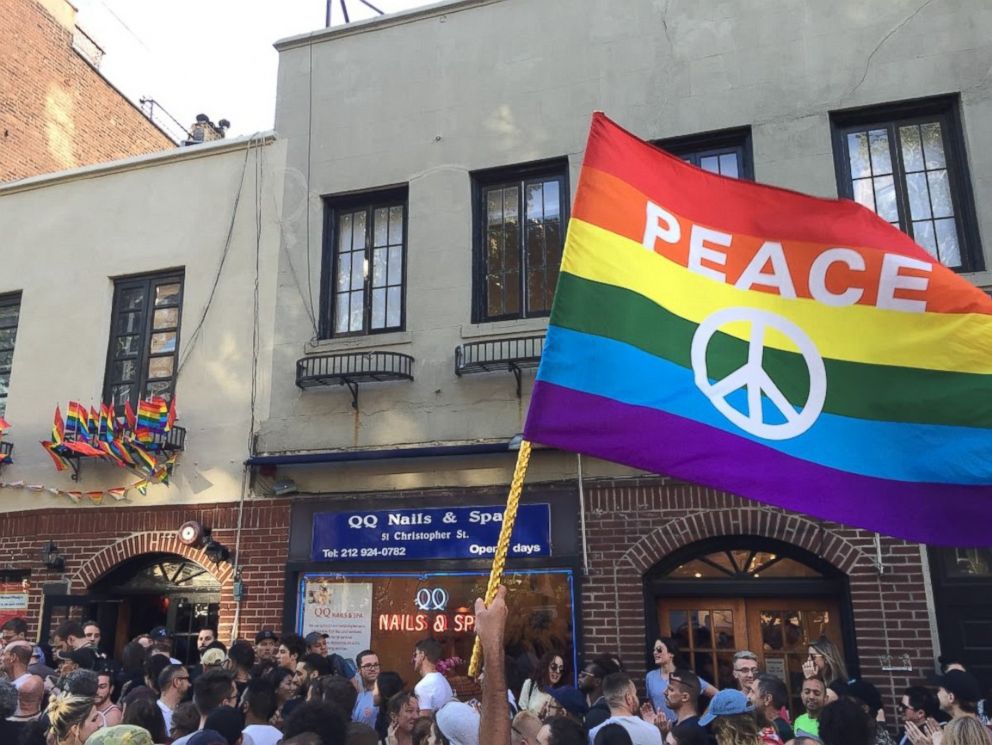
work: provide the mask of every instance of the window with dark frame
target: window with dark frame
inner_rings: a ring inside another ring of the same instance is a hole
[[[0,416],[4,415],[6,408],[13,355],[19,318],[21,295],[17,293],[0,296]]]
[[[473,322],[481,322],[547,316],[550,312],[560,266],[569,210],[568,159],[558,160],[481,172],[473,174],[475,267],[473,302]]]
[[[839,195],[855,200],[910,236],[945,266],[962,271],[977,271],[983,266],[956,96],[907,102],[831,114],[836,172]]]
[[[170,401],[174,391],[177,369],[184,275],[182,271],[172,271],[159,274],[115,279],[115,286],[110,338],[103,396],[104,401],[113,405],[117,414],[121,413],[126,401],[136,408],[138,400],[157,395]]]
[[[751,133],[749,127],[736,128],[652,141],[652,144],[704,170],[729,177],[750,180],[754,179]]]
[[[321,335],[327,337],[370,334],[402,330],[405,326],[405,289],[407,192],[405,188],[325,199],[325,243],[323,265]]]

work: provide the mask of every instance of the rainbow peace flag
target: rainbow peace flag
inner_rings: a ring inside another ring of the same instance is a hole
[[[943,545],[992,546],[992,298],[942,265],[904,234],[854,202],[829,200],[706,173],[641,141],[598,113],[593,120],[569,228],[549,328],[524,432],[528,439],[720,489],[777,506],[911,540]]]

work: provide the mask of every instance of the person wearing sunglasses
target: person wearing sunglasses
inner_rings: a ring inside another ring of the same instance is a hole
[[[553,702],[550,691],[563,685],[565,680],[565,665],[563,657],[559,654],[554,652],[549,652],[541,657],[531,677],[524,683],[518,704],[521,711],[528,711],[539,716],[548,711]]]
[[[641,715],[649,720],[653,720],[657,723],[663,716],[670,723],[677,721],[677,715],[667,704],[665,700],[665,692],[669,684],[669,676],[677,668],[676,659],[679,653],[678,645],[672,638],[661,637],[656,639],[652,649],[653,661],[657,668],[648,672],[645,682],[650,704],[641,707]],[[700,696],[715,696],[717,692],[716,687],[699,677]],[[648,709],[653,708],[653,713]]]

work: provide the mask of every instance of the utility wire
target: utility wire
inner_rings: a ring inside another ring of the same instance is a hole
[[[222,253],[206,303],[196,326],[191,334],[185,350],[177,368],[176,377],[180,374],[193,352],[210,309],[230,250],[238,209],[245,183],[249,156],[255,141],[256,135],[252,135],[247,142],[239,186],[235,197]]]

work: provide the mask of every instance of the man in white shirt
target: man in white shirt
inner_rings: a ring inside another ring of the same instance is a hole
[[[437,662],[441,659],[442,651],[441,646],[435,639],[425,639],[416,644],[413,659],[414,669],[421,677],[414,690],[414,694],[417,698],[420,708],[420,716],[431,716],[433,712],[440,708],[454,697],[452,689],[444,676],[436,670]]]
[[[172,716],[175,709],[184,698],[190,686],[190,679],[188,671],[181,665],[170,664],[162,670],[158,677],[158,683],[161,693],[157,703],[162,712],[166,726],[166,732],[171,732],[172,726]]]
[[[630,736],[633,745],[662,745],[661,733],[658,727],[641,719],[637,714],[639,707],[636,688],[627,673],[612,673],[603,680],[603,695],[609,707],[611,716],[606,721],[589,731],[589,744],[593,745],[597,732],[609,724],[618,724],[626,729]]]
[[[243,745],[276,745],[282,738],[282,732],[275,727],[270,725],[269,721],[276,711],[277,705],[275,687],[266,679],[252,679],[247,684],[242,700],[241,706],[245,716],[245,726],[243,732]]]

